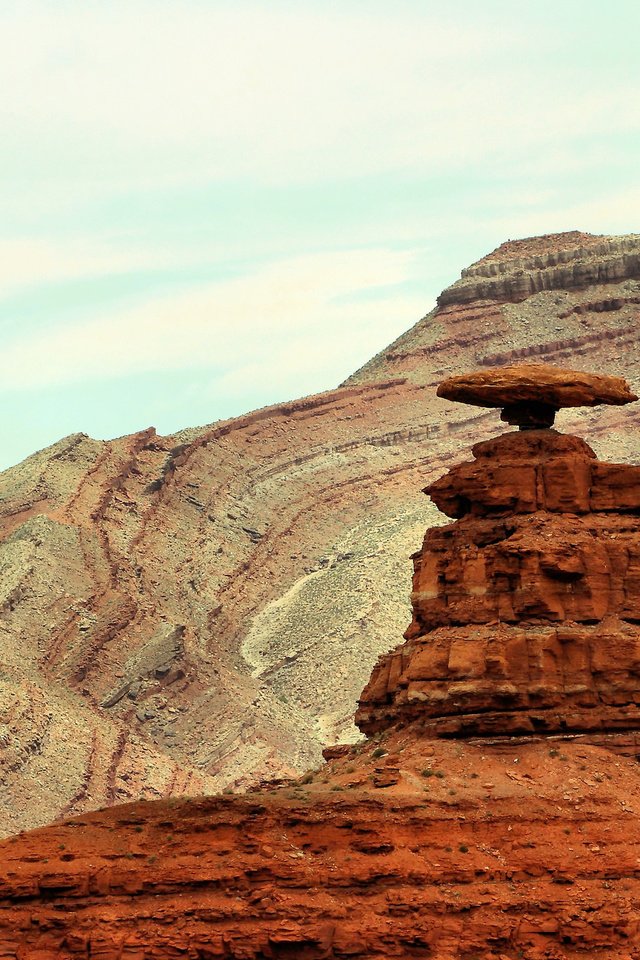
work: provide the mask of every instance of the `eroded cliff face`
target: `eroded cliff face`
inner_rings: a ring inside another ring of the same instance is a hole
[[[407,554],[419,548],[425,527],[436,522],[437,511],[418,491],[442,473],[461,448],[496,433],[498,412],[456,408],[434,395],[441,376],[469,367],[503,365],[522,355],[625,374],[637,387],[639,281],[631,272],[605,275],[595,268],[580,281],[526,296],[446,302],[337,390],[167,438],[149,431],[103,443],[81,435],[65,439],[0,475],[0,832],[8,833],[107,804],[247,786],[267,776],[294,774],[319,761],[322,744],[358,736],[352,722],[353,706],[374,662],[409,621]],[[524,273],[634,255],[638,239],[566,234],[506,244],[476,267],[496,271],[481,282]],[[634,460],[638,412],[633,407],[560,413],[557,428],[581,433],[603,459]]]
[[[380,659],[362,695],[356,720],[369,739],[324,750],[328,763],[298,780],[263,785],[241,797],[177,799],[117,806],[0,842],[0,960],[219,958],[258,960],[418,957],[433,960],[573,960],[596,956],[624,960],[640,957],[640,712],[640,666],[637,601],[640,548],[640,467],[600,463],[585,441],[547,429],[529,429],[475,444],[474,461],[455,467],[427,489],[455,523],[429,529],[414,564],[413,619],[404,645]],[[163,649],[178,649],[184,634],[173,635]]]
[[[640,235],[614,238],[599,238],[575,232],[536,239],[543,242],[519,241],[505,243],[493,253],[463,271],[460,279],[437,298],[440,305],[461,304],[484,299],[516,302],[545,290],[567,290],[640,278]]]
[[[169,800],[111,808],[0,843],[0,958],[32,960],[163,960],[167,958],[257,960],[418,957],[430,960],[546,960],[631,959],[640,950],[640,823],[638,763],[595,746],[557,740],[496,746],[465,741],[428,740],[408,727],[366,744],[343,748],[323,769],[299,782],[232,797]]]
[[[559,732],[632,732],[640,725],[640,467],[599,462],[585,441],[550,430],[527,430],[480,443],[473,447],[475,461],[458,466],[426,489],[440,508],[457,522],[427,531],[422,549],[414,556],[413,615],[404,646],[382,657],[361,699],[357,722],[366,733],[419,718],[431,733],[446,736]]]

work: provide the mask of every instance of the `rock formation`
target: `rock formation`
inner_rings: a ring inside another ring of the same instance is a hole
[[[546,428],[552,426],[557,412],[564,407],[594,406],[602,404],[624,405],[637,399],[623,379],[540,365],[506,367],[466,376],[451,377],[439,386],[436,396],[483,407],[502,407],[501,420],[511,424],[516,424],[522,429]]]
[[[440,305],[461,304],[483,299],[517,302],[543,290],[582,288],[640,277],[640,251],[638,247],[639,235],[616,238],[595,237],[575,231],[565,234],[531,240],[505,243],[494,252],[462,272],[461,279],[441,294],[438,300]],[[561,247],[549,249],[549,240],[561,240]]]
[[[547,429],[531,429],[530,405],[556,410],[563,406],[625,403],[638,400],[620,380],[580,374],[577,384],[572,372],[539,366],[485,372],[475,377],[455,377],[440,386],[439,394],[471,403],[499,403],[511,412],[524,405],[525,428],[473,446],[474,462],[458,465],[426,489],[441,511],[456,519],[454,524],[428,530],[421,551],[414,555],[413,620],[405,635],[407,644],[381,659],[362,697],[356,722],[368,735],[394,724],[416,721],[434,736],[477,736],[561,732],[596,734],[597,743],[621,731],[623,748],[640,723],[640,467],[601,463],[585,441]]]
[[[510,242],[476,264],[441,297],[441,305],[334,391],[163,438],[152,429],[104,443],[79,435],[67,438],[0,475],[0,835],[113,803],[243,787],[273,775],[289,776],[319,761],[322,745],[358,735],[352,723],[354,705],[372,663],[407,623],[407,557],[437,513],[418,490],[441,474],[463,447],[496,435],[499,412],[449,403],[435,395],[439,381],[464,369],[502,367],[526,360],[604,370],[628,378],[637,393],[640,289],[632,258],[640,253],[639,237],[609,238],[572,233]],[[633,406],[563,410],[557,416],[559,430],[578,432],[605,460],[633,461],[640,415]]]
[[[328,764],[296,781],[264,786],[244,796],[167,800],[114,807],[0,842],[0,959],[203,960],[316,960],[405,958],[481,960],[631,960],[640,956],[640,769],[637,763],[640,690],[637,594],[640,553],[640,467],[600,463],[584,441],[546,429],[529,429],[476,444],[474,463],[457,465],[427,490],[456,522],[428,531],[415,563],[412,622],[405,645],[380,659],[362,696],[357,719],[369,740],[327,749]],[[542,368],[533,374],[540,380],[553,375]]]

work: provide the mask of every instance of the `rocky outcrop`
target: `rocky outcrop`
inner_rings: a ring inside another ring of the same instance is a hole
[[[640,941],[638,859],[640,855],[639,777],[637,763],[595,746],[554,741],[498,747],[413,738],[409,730],[350,749],[304,780],[238,797],[184,799],[123,806],[85,816],[0,843],[0,957],[48,960],[201,958],[235,960],[316,960],[405,958],[509,960],[581,960],[599,956],[614,960],[635,957]]]
[[[297,780],[262,785],[246,795],[168,800],[117,806],[0,842],[0,960],[126,960],[216,960],[327,960],[419,957],[425,960],[587,960],[634,960],[640,953],[640,767],[640,635],[636,624],[640,558],[640,517],[628,495],[624,510],[615,510],[616,490],[640,490],[640,469],[600,463],[586,442],[548,430],[526,430],[475,445],[475,463],[455,467],[428,490],[457,521],[429,531],[415,562],[412,622],[405,645],[380,660],[362,696],[357,720],[370,739],[325,750],[327,764]]]
[[[163,438],[151,430],[106,442],[75,434],[0,475],[0,835],[111,803],[245,787],[270,776],[289,776],[319,762],[324,744],[357,737],[352,710],[374,662],[409,620],[407,554],[419,548],[425,527],[436,522],[437,510],[418,491],[444,472],[464,447],[496,435],[499,412],[449,404],[435,395],[438,382],[451,373],[532,359],[626,376],[637,392],[640,280],[626,280],[539,293],[519,302],[473,301],[437,308],[338,389]],[[634,461],[640,415],[634,406],[560,411],[557,428],[580,433],[603,460]],[[534,264],[535,258],[580,259],[579,250],[609,247],[613,239],[567,234],[510,242],[484,260],[511,270],[514,259]]]
[[[369,735],[395,724],[418,722],[433,736],[466,736],[637,731],[640,721],[640,467],[602,463],[583,440],[547,429],[526,429],[474,445],[474,462],[458,465],[426,489],[440,509],[457,522],[427,531],[422,549],[414,557],[413,620],[405,635],[406,645],[381,658],[361,699],[356,722]],[[534,396],[537,375],[542,396],[560,402],[545,368],[531,367],[518,384],[516,373],[483,373],[474,393],[473,377],[459,377],[443,385],[442,393],[470,402],[485,401],[491,390],[510,409],[515,398]],[[583,402],[590,404],[594,397],[586,389]]]
[[[557,366],[528,365],[512,366],[450,377],[437,388],[437,396],[452,400],[482,407],[507,407],[524,403],[540,403],[553,407],[555,411],[568,407],[607,405],[624,405],[638,399],[622,378],[565,369]]]
[[[553,237],[560,242],[556,249],[546,250],[532,256],[511,256],[510,244],[503,245],[495,254],[464,270],[461,279],[441,294],[437,301],[440,306],[467,303],[476,300],[518,301],[545,290],[582,288],[640,277],[640,236],[605,238],[594,238],[574,232]],[[552,238],[537,238],[543,242]]]
[[[562,408],[582,406],[613,405],[624,405],[638,399],[622,378],[613,377],[564,369],[560,367],[536,364],[506,367],[451,377],[438,386],[437,396],[481,407],[502,407],[501,420],[524,429],[546,428],[552,426],[557,412]]]

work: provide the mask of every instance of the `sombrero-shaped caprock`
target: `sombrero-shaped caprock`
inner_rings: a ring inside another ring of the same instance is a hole
[[[437,395],[446,399],[483,407],[503,408],[501,419],[522,429],[537,429],[549,427],[553,424],[555,413],[563,407],[592,406],[603,404],[622,405],[638,399],[623,378],[597,374],[540,364],[524,364],[497,368],[491,368],[446,379],[438,386]]]

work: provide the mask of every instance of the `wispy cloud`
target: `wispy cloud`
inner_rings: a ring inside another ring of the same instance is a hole
[[[188,391],[212,394],[203,416],[216,418],[221,392],[238,396],[233,411],[333,385],[424,314],[431,299],[469,263],[508,238],[574,228],[606,233],[640,230],[637,157],[640,146],[640,81],[636,51],[640,8],[633,0],[617,0],[615,17],[581,0],[539,0],[534,4],[465,0],[448,5],[420,0],[269,0],[109,0],[23,0],[0,5],[0,317],[1,321],[0,380],[6,401],[16,392],[22,423],[11,413],[2,425],[3,453],[25,452],[25,422],[34,423],[28,444],[48,442],[69,428],[114,435],[131,428],[130,410],[153,421],[164,399],[161,373],[171,374],[173,407],[184,425],[202,419]]]
[[[5,142],[4,165],[15,173],[41,168],[45,153],[49,176],[64,179],[98,171],[103,184],[202,177],[225,178],[249,175],[271,183],[457,164],[504,154],[524,158],[528,147],[554,143],[586,132],[637,129],[637,118],[629,107],[640,90],[627,75],[611,75],[605,90],[594,77],[582,75],[576,85],[571,57],[545,72],[545,55],[557,56],[558,38],[545,19],[510,15],[504,5],[500,16],[446,13],[436,4],[405,4],[398,10],[372,3],[365,16],[357,4],[167,3],[159,0],[124,3],[115,0],[107,5],[25,3],[1,13],[0,117],[13,136]]]
[[[0,380],[5,390],[22,390],[171,370],[209,369],[212,377],[225,377],[230,386],[250,373],[278,381],[289,365],[311,372],[336,364],[336,350],[351,358],[363,343],[384,345],[384,337],[396,335],[399,324],[410,325],[425,305],[393,288],[407,279],[411,261],[410,253],[387,250],[354,250],[289,259],[226,282],[213,284],[157,302],[146,302],[113,316],[102,316],[44,331],[38,338],[23,337],[9,344],[0,356]],[[378,298],[357,299],[360,292],[379,288]]]
[[[48,239],[31,236],[22,238],[0,239],[0,296],[4,297],[18,289],[52,283],[57,283],[146,269],[158,269],[179,264],[185,261],[179,250],[164,251],[152,248],[144,249],[137,245],[121,246],[109,245],[96,238],[82,241],[79,237],[71,238]]]

